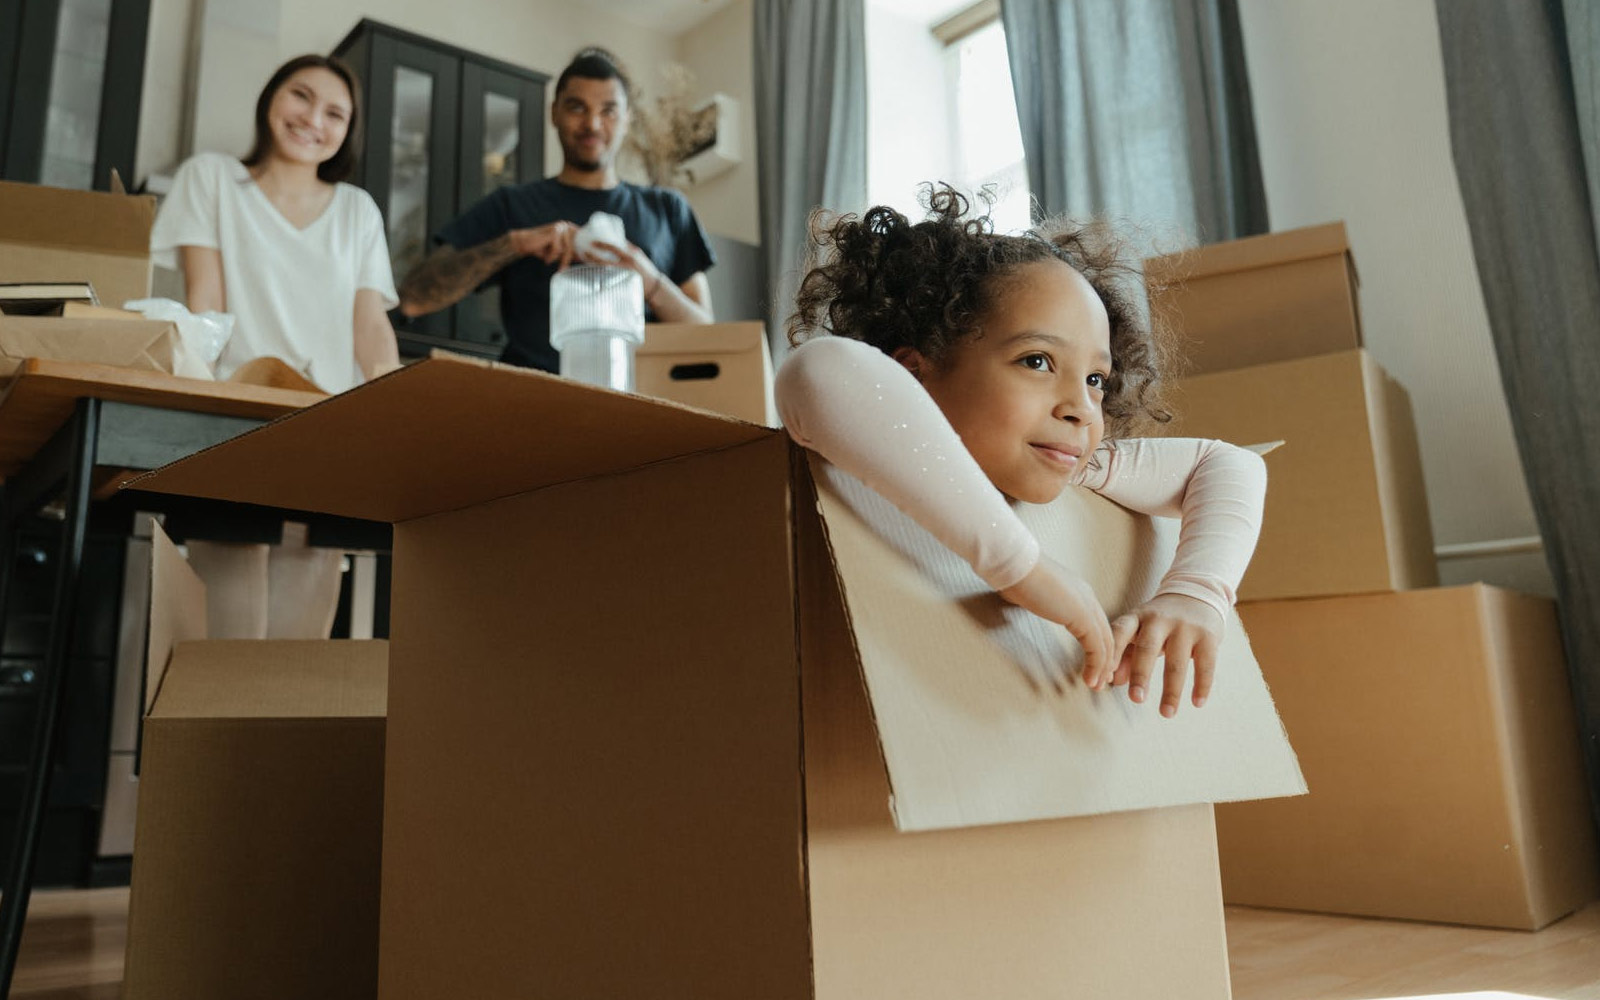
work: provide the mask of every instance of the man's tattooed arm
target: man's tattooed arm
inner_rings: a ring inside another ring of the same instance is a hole
[[[513,244],[512,233],[470,248],[459,250],[447,246],[439,248],[408,274],[398,290],[402,312],[409,317],[419,316],[445,308],[461,300],[503,267],[521,256]]]

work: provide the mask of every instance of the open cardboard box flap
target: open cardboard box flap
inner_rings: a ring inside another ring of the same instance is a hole
[[[599,389],[540,372],[455,357],[435,357],[418,362],[131,482],[134,488],[396,523],[568,482],[621,471],[690,454],[744,444],[775,433],[766,428],[661,401]]]
[[[960,561],[874,494],[829,467],[798,463],[791,503],[802,518],[821,514],[882,757],[862,764],[887,770],[895,824],[904,831],[979,825],[1301,793],[1305,786],[1237,619],[1221,654],[1218,685],[1205,710],[1183,709],[1176,720],[1160,720],[1153,704],[1132,706],[1123,690],[1096,695],[1075,683],[1059,694],[1042,692],[1049,664],[1081,655],[1063,630],[1003,604]],[[542,374],[440,357],[414,365],[137,480],[137,488],[400,522],[675,458],[769,440],[780,432],[665,403],[601,390]],[[1114,614],[1151,593],[1173,550],[1175,531],[1093,496],[1072,491],[1056,504],[1023,510],[1048,552],[1082,571]]]

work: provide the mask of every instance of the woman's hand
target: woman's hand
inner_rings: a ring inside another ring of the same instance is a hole
[[[1223,624],[1214,608],[1197,599],[1173,593],[1158,596],[1111,623],[1114,640],[1111,663],[1115,664],[1111,685],[1129,684],[1130,699],[1142,704],[1148,692],[1157,657],[1164,657],[1165,665],[1160,713],[1169,719],[1177,714],[1190,661],[1194,663],[1193,706],[1203,707],[1212,685]]]
[[[1085,654],[1083,677],[1092,688],[1101,686],[1112,671],[1113,633],[1105,613],[1093,591],[1086,582],[1047,558],[1041,558],[1033,570],[1018,583],[999,592],[1004,599],[1041,617],[1061,624],[1080,642]]]

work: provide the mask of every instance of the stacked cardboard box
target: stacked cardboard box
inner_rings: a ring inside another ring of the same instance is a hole
[[[149,243],[156,205],[152,197],[64,189],[0,181],[0,282],[87,285],[103,307],[149,296],[151,273]],[[22,359],[31,357],[121,366],[210,379],[210,367],[185,346],[175,323],[153,320],[112,308],[69,304],[55,316],[0,315],[0,377],[8,376]]]
[[[497,366],[434,357],[168,467],[138,484],[146,488],[395,522],[395,565],[386,714],[377,993],[386,1000],[445,996],[919,998],[1103,996],[1227,1000],[1228,976],[1211,802],[1304,791],[1296,764],[1239,627],[1220,655],[1235,680],[1205,710],[1169,721],[1078,685],[1047,695],[1031,671],[1074,648],[1065,632],[1007,608],[966,566],[856,482],[809,463],[781,432],[689,408]],[[149,896],[190,878],[195,836],[164,852],[137,846],[129,964],[155,970],[144,996],[309,996],[298,969],[262,969],[264,949],[219,939],[193,922],[146,928]],[[231,645],[188,645],[159,686],[146,744],[206,728],[259,737],[259,766],[286,801],[326,783],[299,758],[280,769],[269,745],[289,717],[333,712],[273,693],[289,664],[270,666],[245,698]],[[1089,494],[1034,511],[1046,551],[1081,565],[1109,606],[1130,607],[1155,588],[1176,533]],[[141,803],[140,833],[209,827],[250,846],[283,825],[272,815],[248,823],[227,787]],[[275,877],[296,886],[308,916],[322,905],[326,867],[307,846],[349,843],[343,831],[299,831]],[[190,945],[241,956],[238,984],[199,983],[172,957]],[[236,702],[281,720],[201,724],[168,715],[230,715]],[[402,441],[391,428],[426,405],[427,431]],[[205,763],[198,745],[163,756],[168,772]],[[182,671],[211,686],[180,700]],[[351,934],[369,929],[370,910],[352,906]],[[260,933],[280,934],[284,910],[275,909]],[[371,774],[356,800],[374,801]],[[152,747],[145,780],[159,781]]]
[[[1259,551],[1240,589],[1242,617],[1300,757],[1312,794],[1298,799],[1217,807],[1225,898],[1231,903],[1536,929],[1596,896],[1596,847],[1580,765],[1577,732],[1552,602],[1483,586],[1439,589],[1415,429],[1406,391],[1363,350],[1356,275],[1342,223],[1239,241],[1145,263],[1154,308],[1174,320],[1196,369],[1174,392],[1175,434],[1247,443],[1286,441],[1268,460],[1270,484]]]

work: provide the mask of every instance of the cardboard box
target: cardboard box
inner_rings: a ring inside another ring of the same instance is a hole
[[[1120,693],[1052,692],[1037,675],[1074,666],[1065,632],[1006,606],[954,557],[849,479],[817,474],[779,431],[532,372],[434,357],[152,474],[143,488],[386,520],[395,524],[379,993],[386,1000],[464,996],[775,998],[1110,996],[1223,1000],[1229,988],[1209,801],[1304,789],[1241,629],[1222,652],[1225,678],[1207,708],[1168,722]],[[1049,552],[1079,563],[1114,609],[1144,596],[1171,555],[1174,530],[1077,491],[1058,504],[1028,510]],[[428,427],[399,441],[391,428],[426,405]]]
[[[387,645],[377,641],[206,641],[205,588],[158,527],[152,543],[152,597],[146,701],[123,997],[129,1000],[234,997],[360,998],[376,994]]]
[[[1196,250],[1144,261],[1154,309],[1165,311],[1180,334],[1193,373],[1214,372],[1358,348],[1363,345],[1357,292],[1359,282],[1343,222],[1209,245]]]
[[[1418,445],[1408,395],[1366,352],[1357,350],[1193,377],[1180,382],[1170,399],[1175,415],[1169,434],[1220,439],[1242,445],[1278,440],[1287,442],[1268,457],[1269,480],[1263,528],[1257,550],[1239,591],[1241,601],[1435,587],[1438,578]]]
[[[1286,725],[1293,734],[1312,794],[1290,801],[1235,803],[1216,809],[1225,898],[1231,903],[1536,930],[1597,898],[1597,850],[1579,749],[1579,736],[1553,601],[1480,585],[1404,593],[1256,603],[1239,607]]]
[[[119,366],[207,380],[213,378],[209,366],[186,347],[175,323],[162,320],[48,317],[0,316],[0,359],[38,358]]]
[[[157,203],[153,197],[74,190],[0,181],[0,272],[10,282],[60,282],[87,281],[92,284],[102,306],[119,307],[126,301],[149,297],[151,275],[150,238]]]
[[[636,351],[636,390],[641,394],[679,402],[766,426],[778,425],[773,394],[773,369],[764,325],[758,322],[706,324],[647,324],[644,344]]]

